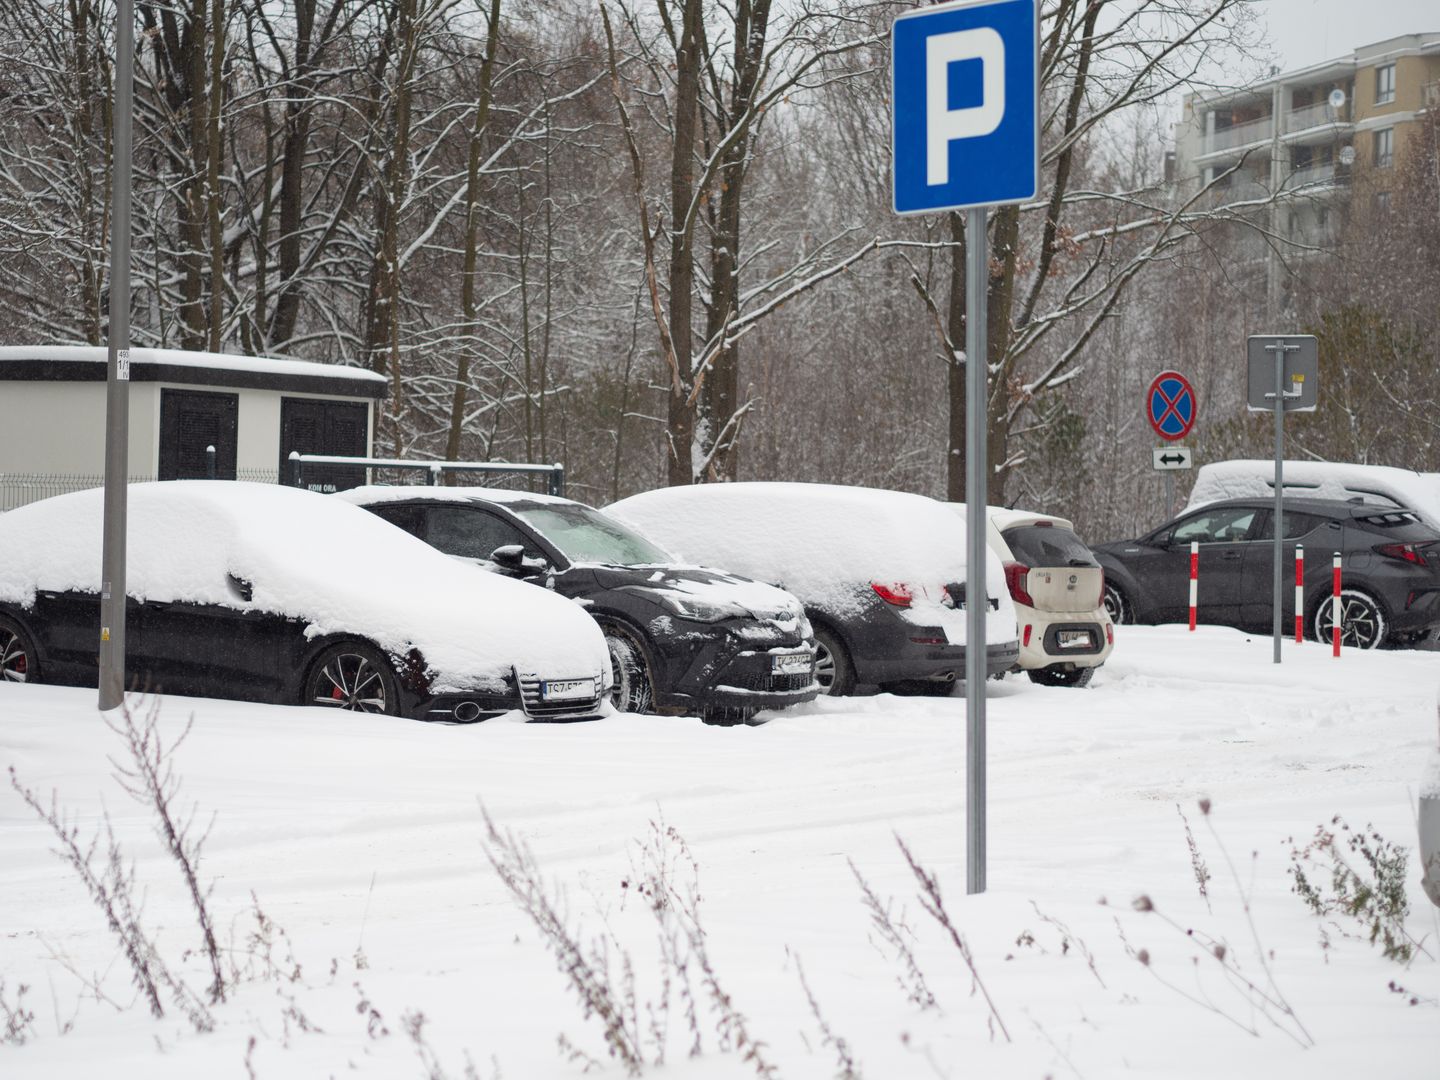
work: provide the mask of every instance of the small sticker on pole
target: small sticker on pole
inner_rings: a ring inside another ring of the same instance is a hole
[[[130,350],[126,349],[121,349],[116,351],[116,377],[117,381],[130,381]]]

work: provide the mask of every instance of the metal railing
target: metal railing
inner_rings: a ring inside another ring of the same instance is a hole
[[[1286,189],[1291,191],[1304,187],[1314,185],[1334,185],[1342,179],[1334,164],[1324,164],[1299,168],[1292,172],[1285,182]]]
[[[100,488],[104,485],[104,475],[78,474],[12,472],[0,474],[0,513],[43,499],[72,492]],[[236,479],[242,481],[275,484],[278,480],[277,470],[264,469],[238,469]],[[152,475],[137,475],[129,478],[128,484],[152,482],[157,478]]]
[[[478,473],[502,476],[541,475],[546,477],[548,494],[563,497],[565,492],[565,470],[563,465],[493,462],[432,461],[303,454],[292,451],[288,458],[292,469],[288,481],[292,486],[306,487],[307,466],[365,468],[372,483],[375,470],[421,472],[427,485],[438,486],[445,473]]]
[[[1206,136],[1203,143],[1203,155],[1266,141],[1272,138],[1274,133],[1273,117],[1265,117],[1257,120],[1218,129]]]
[[[1325,102],[1292,110],[1285,115],[1284,130],[1287,134],[1330,125],[1348,125],[1350,122],[1344,114],[1344,106],[1338,111]]]

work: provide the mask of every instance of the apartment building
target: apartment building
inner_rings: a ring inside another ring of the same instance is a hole
[[[1267,297],[1272,311],[1283,302],[1283,260],[1326,248],[1336,240],[1340,224],[1352,210],[1387,210],[1395,172],[1415,131],[1430,112],[1440,108],[1440,33],[1406,35],[1357,48],[1353,53],[1295,71],[1279,72],[1244,90],[1188,95],[1177,127],[1171,175],[1181,193],[1191,194],[1204,183],[1218,183],[1210,201],[1257,201],[1256,215],[1273,237],[1289,239],[1295,247],[1280,253],[1257,232],[1236,236],[1241,255],[1266,263]]]

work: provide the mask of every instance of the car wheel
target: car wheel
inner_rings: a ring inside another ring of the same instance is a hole
[[[1385,642],[1388,630],[1388,623],[1383,609],[1373,597],[1360,589],[1342,589],[1340,596],[1341,610],[1341,645],[1348,648],[1375,649]],[[1333,597],[1325,596],[1318,603],[1312,622],[1316,639],[1322,643],[1331,643],[1333,626]]]
[[[1104,589],[1103,604],[1106,612],[1112,622],[1118,625],[1131,622],[1133,618],[1132,608],[1124,592],[1117,586],[1107,581]]]
[[[366,713],[399,715],[398,683],[392,667],[386,658],[375,648],[358,642],[346,642],[331,646],[322,652],[313,665],[305,685],[304,703]]]
[[[1039,685],[1061,687],[1083,687],[1088,685],[1092,678],[1096,669],[1092,667],[1066,669],[1060,665],[1053,665],[1045,668],[1027,670],[1030,680]]]
[[[654,703],[653,684],[642,648],[629,633],[617,627],[606,625],[603,629],[615,680],[610,700],[616,709],[623,712],[644,713],[652,711]]]
[[[853,665],[843,644],[831,630],[816,627],[815,631],[816,649],[815,680],[820,685],[823,695],[844,696],[853,693],[855,686],[855,675]]]
[[[0,682],[39,682],[39,667],[35,646],[21,627],[11,619],[0,615]]]

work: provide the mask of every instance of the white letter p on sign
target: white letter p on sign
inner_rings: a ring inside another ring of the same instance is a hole
[[[982,27],[930,36],[926,42],[927,184],[933,186],[949,183],[948,146],[952,140],[984,136],[994,132],[1001,122],[1005,111],[1004,75],[1005,53],[1002,37],[993,28]],[[951,110],[949,106],[948,68],[952,62],[980,59],[982,67],[982,92],[980,105]]]

